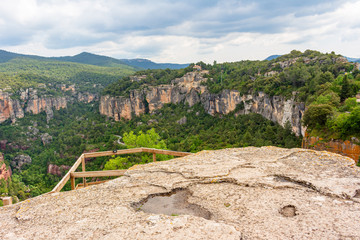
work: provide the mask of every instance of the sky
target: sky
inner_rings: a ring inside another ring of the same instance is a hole
[[[360,58],[360,0],[217,0],[66,0],[1,0],[0,15],[0,49],[18,53],[45,56],[62,56],[75,55],[84,51],[116,58],[146,58],[156,62],[187,63],[202,61],[211,63],[215,60],[219,62],[228,62],[244,60],[262,60],[273,54],[285,54],[295,49],[302,51],[309,49],[325,53],[334,51],[345,56]]]

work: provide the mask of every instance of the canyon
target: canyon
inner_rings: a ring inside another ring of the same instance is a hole
[[[291,125],[292,130],[298,137],[304,134],[305,129],[301,124],[301,120],[305,110],[305,103],[295,101],[295,94],[289,99],[282,96],[269,96],[261,92],[242,96],[238,90],[224,90],[218,94],[210,93],[202,83],[208,80],[203,76],[209,73],[205,69],[203,71],[197,71],[189,72],[182,77],[172,80],[170,85],[148,86],[141,90],[131,90],[128,96],[111,96],[107,95],[100,98],[100,113],[113,118],[117,121],[121,119],[131,119],[133,114],[138,116],[147,112],[151,113],[168,103],[179,104],[188,104],[190,107],[200,102],[208,114],[213,115],[224,115],[234,111],[238,114],[258,113],[268,119],[278,123],[283,127],[288,121]]]

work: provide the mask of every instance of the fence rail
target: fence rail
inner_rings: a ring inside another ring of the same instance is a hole
[[[128,170],[118,170],[96,171],[85,171],[85,159],[88,158],[107,156],[127,154],[138,153],[145,152],[153,154],[153,161],[156,162],[156,154],[170,155],[175,156],[181,156],[179,157],[186,156],[193,153],[175,151],[158,149],[148,148],[132,148],[134,149],[129,149],[109,151],[98,152],[88,153],[84,153],[78,158],[74,164],[65,175],[58,184],[54,187],[50,193],[60,192],[65,185],[70,179],[71,183],[71,190],[76,189],[75,182],[75,178],[83,178],[83,183],[78,185],[85,187],[88,185],[92,185],[95,183],[86,183],[86,177],[98,177],[121,176]],[[82,172],[75,172],[81,163],[82,167]]]

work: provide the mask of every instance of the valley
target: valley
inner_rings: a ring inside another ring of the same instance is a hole
[[[271,60],[205,64],[201,62],[179,69],[153,69],[143,70],[92,54],[90,60],[86,60],[87,53],[76,58],[44,59],[24,56],[5,59],[0,65],[0,152],[4,153],[3,169],[11,169],[11,179],[0,178],[0,194],[13,196],[18,201],[50,191],[76,159],[84,152],[120,149],[130,147],[130,142],[119,142],[119,136],[142,136],[154,140],[152,148],[161,141],[161,147],[177,151],[196,152],[207,149],[254,146],[301,147],[301,138],[306,134],[327,139],[359,139],[359,133],[356,123],[360,123],[359,106],[356,96],[360,89],[359,64],[349,62],[339,54],[324,54],[309,50],[304,52],[294,51]],[[88,161],[87,166],[89,170],[103,169],[112,157],[103,157]],[[152,160],[138,156],[136,160],[117,159],[127,167]]]

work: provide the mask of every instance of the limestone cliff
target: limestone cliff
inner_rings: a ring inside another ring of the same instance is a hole
[[[360,217],[360,168],[356,167],[351,159],[336,154],[302,149],[285,149],[272,147],[229,149],[214,151],[204,151],[181,158],[132,167],[121,177],[105,183],[77,190],[43,195],[14,205],[0,208],[0,235],[3,240],[18,239],[214,239],[218,240],[245,239],[325,239],[329,240],[348,239],[360,239],[359,221]]]
[[[0,91],[0,124],[8,119],[12,119],[10,120],[15,121],[16,118],[20,118],[24,117],[24,109],[22,108],[19,100],[15,100],[11,99],[11,95],[8,93],[1,90]]]
[[[188,72],[182,77],[174,80],[168,85],[164,85],[153,87],[149,87],[143,90],[137,90],[131,91],[129,96],[125,97],[120,97],[102,96],[100,102],[100,113],[113,118],[118,121],[122,118],[127,119],[131,119],[132,114],[139,115],[147,111],[151,112],[162,107],[167,103],[172,103],[176,104],[181,103],[192,105],[201,102],[207,112],[212,115],[221,114],[227,114],[235,110],[238,104],[243,104],[244,108],[238,114],[247,114],[251,112],[258,113],[268,119],[278,123],[284,127],[288,120],[292,127],[293,132],[298,136],[303,134],[304,130],[301,125],[301,121],[305,108],[304,104],[295,101],[295,97],[289,99],[279,96],[270,97],[263,93],[241,96],[239,91],[233,90],[225,90],[218,94],[211,94],[201,83],[208,80],[204,76],[208,71]]]
[[[8,119],[14,122],[19,118],[24,118],[25,113],[29,113],[38,114],[41,112],[46,112],[48,122],[53,116],[53,109],[58,110],[62,108],[66,108],[69,102],[79,101],[88,103],[99,99],[98,94],[76,92],[72,84],[70,89],[66,88],[62,85],[59,91],[72,91],[72,96],[59,96],[43,95],[39,94],[37,89],[31,88],[19,91],[20,99],[13,99],[12,96],[13,94],[0,90],[0,124]]]

